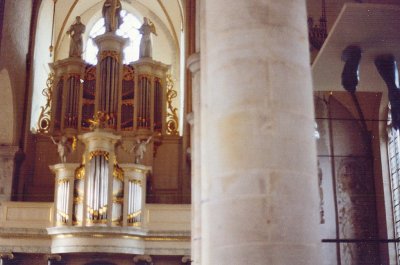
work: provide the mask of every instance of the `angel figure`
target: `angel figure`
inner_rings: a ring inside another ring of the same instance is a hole
[[[155,27],[154,25],[148,18],[144,17],[144,21],[143,25],[139,28],[139,33],[143,35],[142,36],[140,43],[139,50],[139,58],[150,57],[151,59],[152,55],[152,47],[151,38],[150,34],[152,33],[157,36]]]
[[[130,153],[134,152],[135,159],[135,163],[138,164],[143,160],[145,152],[146,152],[147,148],[147,143],[148,145],[152,138],[152,136],[151,136],[146,140],[141,142],[139,138],[136,139],[136,144],[134,144],[130,151]]]
[[[57,145],[57,149],[61,162],[62,163],[66,163],[66,155],[69,153],[70,149],[68,144],[67,141],[68,140],[66,136],[62,136],[60,141],[56,142],[52,135],[51,138],[51,139],[54,144]]]

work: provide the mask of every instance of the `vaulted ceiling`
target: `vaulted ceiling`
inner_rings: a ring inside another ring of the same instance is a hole
[[[168,31],[176,49],[180,50],[181,41],[180,37],[180,33],[184,26],[184,1],[180,0],[122,0],[121,2],[124,10],[125,9],[141,18],[145,16],[150,18],[161,30]],[[104,0],[43,0],[44,4],[51,5],[52,8],[55,1],[54,25],[53,42],[56,53],[56,60],[57,58],[57,52],[61,47],[69,26],[74,22],[76,16],[81,16],[88,29],[101,17],[101,10]]]

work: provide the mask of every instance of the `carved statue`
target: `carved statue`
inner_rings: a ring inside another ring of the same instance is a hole
[[[144,22],[140,28],[139,29],[139,33],[143,35],[142,36],[140,43],[139,52],[139,58],[150,57],[151,59],[152,55],[152,51],[151,34],[152,33],[157,36],[155,27],[154,25],[148,18],[144,17]]]
[[[106,31],[107,32],[115,32],[119,27],[122,23],[122,19],[120,15],[120,10],[121,12],[122,8],[120,0],[106,0],[104,4],[102,9],[102,13],[104,20]]]
[[[67,34],[69,34],[71,39],[70,42],[69,57],[81,57],[83,50],[83,44],[82,35],[85,31],[85,25],[81,23],[81,19],[78,15],[74,24],[72,24],[67,32]]]
[[[68,140],[66,136],[62,136],[60,141],[56,142],[54,138],[51,135],[51,139],[54,144],[57,145],[57,149],[61,162],[62,163],[66,163],[66,155],[69,153],[70,149],[68,144],[67,141]]]
[[[147,148],[147,144],[151,141],[152,137],[151,135],[146,141],[140,141],[140,139],[138,139],[136,140],[136,144],[131,148],[130,153],[134,152],[135,158],[135,163],[138,164],[143,160],[145,152],[146,152]]]

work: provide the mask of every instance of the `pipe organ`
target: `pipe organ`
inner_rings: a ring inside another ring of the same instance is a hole
[[[159,135],[167,134],[167,106],[166,89],[169,66],[146,57],[126,65],[122,64],[122,52],[127,40],[112,33],[107,33],[96,38],[95,40],[100,50],[98,55],[99,59],[97,65],[89,65],[79,58],[69,58],[58,61],[50,65],[55,74],[52,97],[53,107],[51,114],[51,121],[48,129],[51,134],[62,134],[75,135],[89,130],[90,125],[88,121],[99,111],[109,116],[107,128],[132,134],[150,135],[155,132]],[[45,131],[46,128],[38,128]]]
[[[146,194],[146,177],[151,171],[151,167],[132,163],[118,165],[115,145],[121,142],[122,136],[146,137],[153,136],[159,138],[166,134],[167,112],[166,89],[168,66],[146,57],[128,65],[122,64],[122,51],[128,40],[109,32],[94,38],[99,48],[97,65],[89,65],[80,58],[68,58],[51,64],[54,74],[52,97],[53,109],[48,129],[50,134],[57,135],[76,136],[85,146],[80,164],[61,163],[50,167],[56,176],[55,191],[55,214],[56,226],[138,226],[142,223]]]
[[[103,130],[95,129],[94,131],[83,134],[79,136],[80,140],[85,144],[86,148],[81,164],[62,163],[50,167],[52,171],[56,174],[55,203],[55,218],[57,226],[94,226],[98,225],[105,226],[139,226],[142,220],[145,199],[146,181],[146,177],[151,171],[151,167],[135,164],[118,164],[115,153],[115,145],[122,137]]]

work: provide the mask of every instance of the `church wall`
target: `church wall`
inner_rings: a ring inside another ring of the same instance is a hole
[[[29,81],[28,74],[31,58],[29,54],[30,45],[29,43],[31,31],[31,15],[34,4],[41,0],[24,0],[18,1],[4,0],[4,13],[2,27],[1,49],[0,56],[0,69],[7,71],[12,91],[12,98],[0,97],[0,104],[8,106],[12,105],[12,113],[6,115],[14,121],[10,123],[5,120],[5,130],[11,131],[12,137],[9,142],[17,152],[19,146],[20,150],[16,154],[15,158],[7,175],[8,178],[13,178],[13,197],[16,198],[16,194],[21,194],[22,190],[18,192],[18,181],[24,177],[19,177],[20,172],[19,167],[25,156],[23,150],[26,145],[24,133],[29,110]],[[14,159],[15,151],[10,158]]]
[[[30,24],[32,5],[32,1],[28,0],[16,1],[10,0],[6,0],[4,8],[4,21],[2,31],[0,62],[0,69],[6,68],[9,74],[11,86],[13,90],[14,112],[15,122],[13,143],[16,144],[20,139],[23,126],[23,114],[26,109],[26,98],[27,55],[29,46]],[[0,99],[0,104],[6,104],[6,102],[2,102],[3,98]]]
[[[367,132],[357,113],[353,102],[347,92],[334,92],[333,95],[316,92],[319,96],[315,98],[316,116],[320,137],[317,141],[318,152],[320,193],[321,206],[321,230],[323,239],[345,238],[350,239],[381,238],[392,238],[387,229],[392,223],[386,212],[383,191],[386,180],[382,179],[381,155],[379,147],[379,131],[380,123],[385,122],[378,119],[379,106],[381,98],[379,93],[356,93],[366,120]],[[389,244],[345,244],[323,243],[322,246],[327,265],[336,264],[336,260],[340,259],[343,264],[389,264],[388,248],[394,247]],[[372,255],[366,253],[375,253],[367,259],[363,258]]]
[[[0,25],[3,25],[4,11],[5,0],[0,0]],[[2,26],[0,29],[0,51],[1,53],[1,48],[2,32]]]
[[[67,254],[61,255],[61,261],[55,262],[55,261],[51,264],[58,265],[102,265],[110,265],[114,264],[123,265],[134,265],[133,259],[135,255],[115,254],[91,253],[85,254]],[[14,259],[7,261],[6,260],[6,264],[15,265],[40,265],[47,264],[47,254],[43,254],[37,253],[33,254],[23,253],[14,253]],[[152,260],[152,265],[182,265],[182,256],[151,256]],[[141,264],[147,264],[145,263],[138,263]]]

